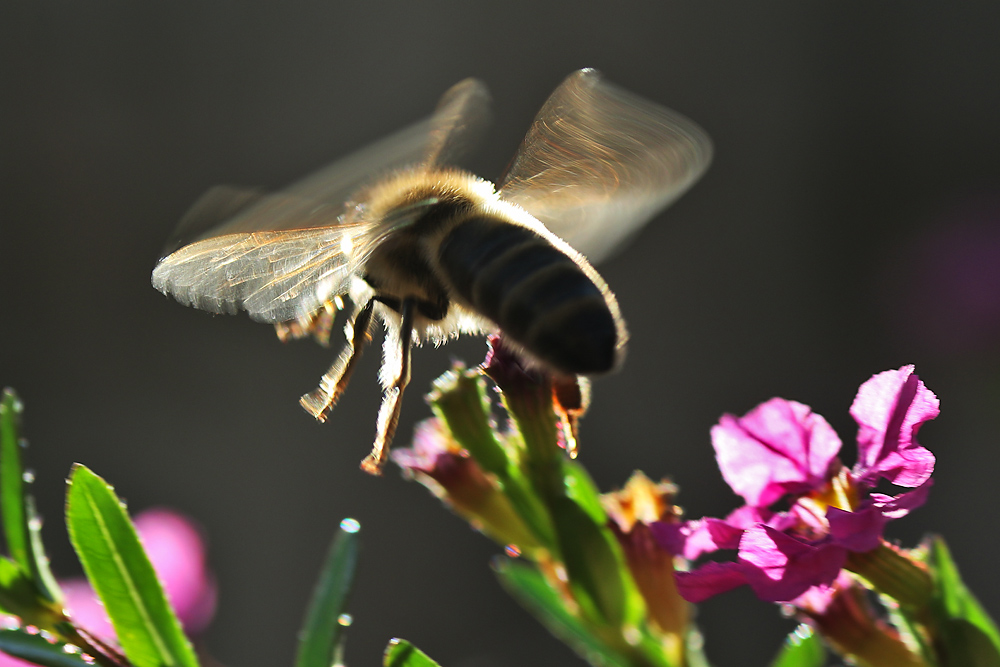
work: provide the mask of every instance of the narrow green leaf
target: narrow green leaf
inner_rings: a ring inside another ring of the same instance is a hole
[[[1000,656],[990,638],[978,627],[965,619],[946,619],[937,629],[941,638],[943,646],[940,664],[944,667],[1000,667]]]
[[[992,619],[963,581],[957,567],[943,538],[938,536],[931,539],[929,564],[934,575],[936,585],[934,611],[949,618],[963,620],[975,627],[989,639],[994,648],[994,652],[1000,655],[1000,632]]]
[[[438,663],[434,661],[408,641],[396,638],[389,642],[384,653],[383,667],[441,667]]]
[[[26,443],[21,434],[21,415],[23,411],[23,404],[12,389],[6,388],[0,400],[0,513],[2,517],[5,536],[11,557],[32,579],[40,594],[55,606],[61,603],[62,595],[50,570],[48,558],[45,554],[40,535],[41,521],[36,512],[33,498],[30,494],[30,476],[24,468],[23,453]]]
[[[66,514],[70,538],[90,582],[100,597],[111,620],[125,654],[136,667],[196,667],[198,663],[190,643],[183,633],[179,622],[169,605],[156,575],[121,502],[107,483],[87,468],[77,463],[70,474]]]
[[[586,510],[569,497],[562,496],[549,499],[560,551],[574,595],[585,611],[592,604],[603,621],[612,626],[620,626],[625,619],[627,611],[628,589],[623,579],[622,564],[616,553],[617,542],[612,546],[613,538],[603,526],[597,524]]]
[[[62,592],[50,568],[49,558],[45,552],[41,536],[42,521],[36,510],[34,498],[30,493],[24,496],[26,514],[28,521],[29,553],[32,566],[32,573],[35,585],[42,593],[47,600],[52,602],[54,606],[58,607],[62,605]]]
[[[6,543],[11,557],[27,572],[32,572],[28,556],[29,544],[26,513],[24,505],[24,471],[21,453],[22,442],[20,433],[23,405],[14,391],[5,387],[0,404],[0,498]]]
[[[53,628],[64,619],[59,607],[40,600],[38,590],[29,576],[15,563],[10,559],[0,556],[0,613],[5,613],[20,617],[23,623],[49,629]]]
[[[37,604],[36,600],[37,592],[32,582],[23,571],[15,562],[8,558],[0,556],[0,613],[4,613],[17,616],[22,616],[24,611],[33,609]]]
[[[772,663],[770,667],[822,667],[825,663],[826,651],[821,639],[812,627],[806,624],[801,624],[788,635],[781,650]]]
[[[344,519],[332,543],[313,596],[300,637],[296,667],[328,667],[332,664],[346,624],[343,618],[358,559],[359,547],[358,531],[361,526],[353,519]]]
[[[566,494],[588,513],[594,521],[600,525],[605,525],[608,519],[605,511],[600,501],[600,491],[584,467],[574,460],[566,459],[563,462],[563,474]]]
[[[493,568],[505,589],[523,606],[533,613],[546,628],[590,663],[621,667],[629,667],[632,663],[628,657],[608,646],[575,616],[566,610],[563,600],[549,585],[542,575],[532,566],[515,562],[509,559],[501,558],[493,560]]]
[[[23,631],[6,629],[0,631],[0,651],[29,662],[46,667],[92,667],[91,663],[86,662],[81,656],[78,650],[72,648],[67,652],[65,643],[51,643],[39,634],[30,634]]]

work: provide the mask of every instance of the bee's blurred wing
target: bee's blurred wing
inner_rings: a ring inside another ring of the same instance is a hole
[[[373,182],[391,172],[409,167],[427,166],[456,160],[473,145],[489,123],[490,96],[484,84],[476,79],[465,79],[447,91],[430,117],[352,154],[304,178],[278,193],[254,198],[246,195],[241,207],[227,212],[225,206],[208,207],[197,204],[181,223],[167,247],[175,248],[193,242],[233,233],[327,227],[336,225],[347,204]],[[227,196],[237,198],[236,188],[226,188]]]
[[[184,304],[215,313],[234,313],[245,309],[253,319],[266,322],[287,321],[315,311],[332,296],[346,291],[350,278],[350,264],[346,246],[351,237],[348,230],[337,228],[314,229],[271,232],[239,233],[210,238],[184,247],[161,260],[153,271],[152,283],[155,288]]]
[[[685,117],[607,82],[594,70],[587,69],[573,73],[554,91],[536,117],[500,186],[501,196],[520,205],[595,263],[609,256],[649,220],[689,188],[709,166],[712,150],[710,139],[704,131]]]
[[[187,305],[218,313],[234,313],[243,308],[256,320],[271,322],[286,321],[312,312],[333,295],[346,292],[352,271],[362,263],[386,228],[399,225],[400,220],[366,221],[351,199],[380,177],[395,170],[456,159],[461,151],[468,149],[489,121],[489,95],[483,83],[470,78],[449,89],[431,117],[321,170],[279,193],[267,195],[225,186],[217,187],[204,194],[183,218],[164,256],[153,271],[153,286]]]

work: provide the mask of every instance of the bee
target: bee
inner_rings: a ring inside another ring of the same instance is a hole
[[[361,468],[378,475],[386,459],[410,375],[411,347],[428,340],[438,345],[462,333],[501,332],[523,358],[561,377],[589,376],[614,371],[623,361],[628,335],[614,295],[590,263],[607,258],[698,179],[710,163],[712,148],[707,134],[689,119],[606,81],[596,70],[584,69],[571,74],[544,103],[505,173],[495,184],[452,165],[484,131],[489,117],[489,92],[479,80],[465,79],[446,92],[431,117],[325,168],[275,195],[221,186],[206,192],[181,221],[171,251],[159,260],[152,274],[152,286],[184,304],[215,313],[246,311],[252,319],[275,324],[281,339],[313,335],[324,343],[345,295],[353,305],[345,328],[346,344],[315,390],[300,398],[306,411],[321,422],[343,394],[377,317],[386,329],[381,379],[384,391],[373,448]]]

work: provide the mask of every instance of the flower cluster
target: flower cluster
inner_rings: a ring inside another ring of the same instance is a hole
[[[848,470],[837,457],[842,443],[826,420],[805,405],[774,397],[740,418],[726,414],[712,430],[712,441],[723,478],[746,503],[723,519],[707,518],[682,523],[660,522],[653,525],[653,533],[665,550],[692,560],[719,550],[737,550],[736,561],[706,563],[693,571],[677,573],[678,590],[688,601],[697,602],[747,583],[761,599],[780,602],[793,601],[817,586],[830,586],[844,568],[855,569],[854,555],[871,552],[881,546],[884,526],[926,502],[932,479],[935,457],[915,439],[922,424],[938,415],[938,399],[919,379],[911,365],[874,376],[860,387],[850,411],[859,426],[857,464]],[[891,496],[874,490],[883,479],[904,490]]]

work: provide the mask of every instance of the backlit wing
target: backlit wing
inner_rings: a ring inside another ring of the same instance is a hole
[[[400,224],[399,220],[385,221],[365,220],[362,202],[352,200],[370,184],[385,175],[403,168],[425,168],[444,160],[453,160],[472,144],[488,123],[489,96],[484,84],[469,78],[450,89],[429,118],[329,166],[275,194],[265,195],[225,186],[214,188],[199,199],[181,222],[168,249],[174,250],[160,260],[151,277],[154,287],[188,305],[218,313],[233,313],[245,309],[253,319],[269,322],[287,321],[310,313],[335,294],[345,292],[353,270],[362,263],[384,226]]]
[[[501,181],[500,196],[520,205],[595,263],[609,256],[661,210],[678,197],[702,175],[711,160],[712,146],[707,134],[689,119],[603,80],[598,71],[587,69],[573,73],[555,90],[536,117],[505,177]]]
[[[342,246],[347,230],[340,228],[318,228],[301,230],[240,233],[218,236],[185,246],[162,260],[153,271],[152,282],[155,288],[174,297],[181,303],[212,312],[233,314],[245,309],[253,319],[266,322],[283,322],[314,311],[331,296],[346,291],[350,276],[350,264]]]

